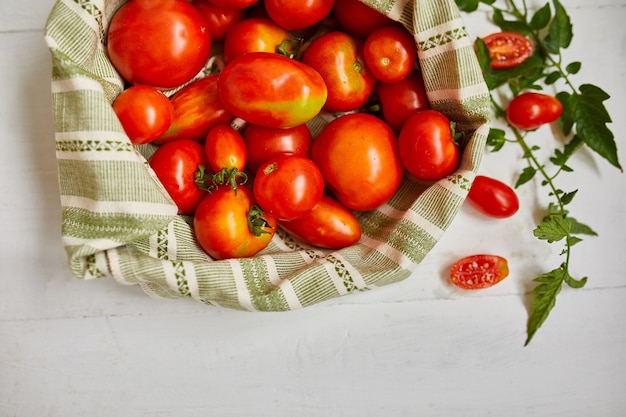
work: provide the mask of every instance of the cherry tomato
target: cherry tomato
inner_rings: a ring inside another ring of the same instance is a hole
[[[228,186],[221,186],[206,195],[197,208],[194,215],[194,232],[198,243],[205,252],[216,259],[243,258],[253,256],[268,246],[274,235],[277,225],[276,219],[259,209],[254,198],[252,190],[247,185],[240,185],[236,192]]]
[[[318,167],[308,158],[291,154],[276,156],[259,167],[254,180],[253,189],[255,197],[261,208],[279,220],[292,220],[302,216],[314,208],[321,200],[324,190],[324,180]]]
[[[226,64],[241,55],[252,52],[263,52],[276,53],[278,47],[290,41],[291,35],[284,29],[268,18],[262,17],[252,17],[243,20],[234,25],[227,34],[224,43],[224,57]]]
[[[391,83],[400,81],[411,73],[416,62],[417,56],[417,49],[416,42],[412,35],[407,30],[400,26],[392,25],[394,26],[384,26],[375,30],[367,37],[364,47],[364,58],[367,66],[376,79],[383,82]]]
[[[484,37],[483,40],[489,50],[491,61],[490,66],[495,69],[500,69],[513,67],[518,65],[525,61],[532,53],[533,48],[530,40],[521,34],[516,32],[497,32]]]
[[[195,180],[200,166],[206,167],[208,163],[203,145],[195,141],[182,139],[175,141],[169,142],[159,147],[150,158],[149,163],[164,187],[177,205],[179,214],[187,215],[192,214],[206,193],[206,191],[200,188]]]
[[[311,133],[307,125],[303,124],[290,128],[283,129],[277,128],[271,128],[252,124],[245,128],[243,132],[243,137],[245,142],[247,155],[247,168],[252,172],[256,172],[261,165],[279,154],[295,154],[308,157],[312,139]]]
[[[229,8],[225,8],[218,6],[207,0],[194,0],[192,4],[196,7],[205,19],[211,36],[211,40],[215,42],[223,42],[228,32],[237,22],[242,21],[245,17],[245,12],[243,9]]]
[[[396,135],[386,123],[375,116],[365,113],[355,113],[342,116],[332,121],[324,127],[313,141],[311,148],[311,158],[319,167],[329,189],[336,198],[349,209],[359,211],[367,211],[378,207],[389,200],[396,191],[403,177],[403,169],[398,152]]]
[[[514,97],[509,104],[506,110],[506,115],[507,119],[511,125],[519,129],[526,130],[533,130],[545,124],[554,122],[560,117],[563,107],[560,101],[553,96],[534,92],[527,92]]]
[[[259,0],[208,0],[212,3],[217,6],[227,9],[245,9],[252,6],[257,4]]]
[[[481,212],[489,216],[499,218],[509,217],[516,213],[519,208],[519,201],[517,195],[513,189],[506,184],[500,181],[490,177],[478,175],[473,182],[468,195],[468,201]]]
[[[303,216],[291,221],[279,221],[279,226],[281,227],[291,235],[311,245],[322,248],[333,249],[340,249],[351,245],[355,243],[360,239],[362,232],[361,226],[354,214],[344,206],[336,200],[328,195],[324,194],[319,204],[309,212]]]
[[[334,4],[334,0],[264,0],[266,10],[271,19],[284,28],[290,30],[297,30],[304,29],[320,22],[330,14]]]
[[[451,281],[458,287],[469,290],[480,289],[490,287],[498,283],[508,276],[509,272],[507,260],[501,256],[485,254],[478,254],[462,258],[452,266],[450,274]]]
[[[379,82],[376,86],[375,93],[378,97],[381,108],[383,120],[393,128],[396,133],[399,133],[406,120],[414,113],[419,110],[425,110],[430,109],[430,105],[421,73],[417,70],[413,70],[409,75],[400,81],[392,83]]]
[[[179,86],[192,79],[203,67],[210,56],[211,44],[210,34],[206,22],[198,10],[185,0],[133,0],[123,4],[113,16],[108,29],[107,42],[107,50],[110,61],[123,78],[132,84],[143,84],[161,88],[171,88]]]
[[[246,146],[242,136],[239,132],[229,125],[224,124],[220,124],[213,127],[207,135],[205,143],[205,149],[209,165],[214,172],[218,172],[225,168],[230,170],[235,169],[242,173],[245,168],[247,159]]]
[[[460,155],[459,149],[453,140],[450,121],[444,114],[434,110],[417,111],[407,119],[400,132],[398,142],[402,163],[409,173],[421,180],[438,180],[452,173],[457,167]]]
[[[260,52],[251,52],[238,57],[224,67],[218,78],[218,91],[222,104],[233,114],[251,123],[270,127],[287,128],[296,126],[307,122],[318,114],[326,101],[328,90],[320,74],[306,64],[274,53]]]
[[[169,127],[173,117],[173,107],[169,99],[160,91],[151,86],[139,85],[135,85],[130,87],[122,92],[115,100],[112,106],[131,142],[135,144],[144,144],[152,141],[165,132]]]
[[[385,25],[394,24],[393,20],[362,2],[361,0],[335,0],[334,11],[334,15],[343,30],[353,35],[364,39],[374,30]]]
[[[334,31],[322,35],[314,39],[306,49],[301,61],[309,65],[321,74],[328,89],[328,97],[323,109],[331,112],[347,112],[358,108],[366,103],[372,94],[376,81],[365,63],[363,56],[363,41],[344,32]]]

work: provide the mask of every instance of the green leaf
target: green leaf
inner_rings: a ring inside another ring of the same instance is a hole
[[[569,204],[572,201],[576,194],[578,190],[575,190],[575,191],[567,193],[564,193],[560,198],[562,204],[565,205]]]
[[[575,119],[574,110],[572,104],[572,94],[565,92],[560,92],[556,94],[556,98],[560,101],[563,107],[562,113],[558,120],[559,125],[565,136],[569,135],[574,125],[574,117]]]
[[[534,167],[528,166],[523,169],[522,172],[516,182],[513,188],[517,188],[527,182],[531,180],[535,175],[537,171]]]
[[[536,332],[546,320],[550,312],[556,303],[556,298],[560,291],[563,283],[566,272],[562,264],[561,267],[540,276],[533,280],[539,284],[532,291],[533,299],[531,303],[531,312],[527,324],[527,338],[524,345],[529,344]]]
[[[547,85],[551,85],[555,83],[557,81],[562,78],[562,75],[560,71],[553,71],[545,77],[544,82]]]
[[[551,11],[550,4],[546,3],[544,6],[535,12],[530,21],[530,26],[533,30],[538,31],[545,28],[550,23],[551,15]]]
[[[487,140],[487,146],[491,147],[491,152],[497,152],[506,144],[507,140],[505,136],[505,131],[501,129],[491,128]]]
[[[555,13],[554,17],[548,28],[548,34],[544,39],[543,43],[547,51],[552,54],[559,54],[560,49],[569,47],[570,44],[573,37],[573,27],[571,23],[570,18],[563,6],[558,0],[553,0],[553,2]]]
[[[573,75],[578,73],[580,70],[582,66],[581,62],[576,61],[569,64],[565,68],[568,73]]]
[[[570,234],[581,234],[593,236],[597,236],[597,233],[593,230],[587,225],[579,222],[575,219],[567,216],[567,221],[569,225]]]
[[[570,223],[564,219],[563,216],[553,215],[549,215],[545,217],[533,231],[534,236],[541,240],[545,240],[549,243],[551,243],[562,240],[568,236],[570,232]]]
[[[585,286],[587,281],[587,277],[584,277],[579,280],[573,278],[569,273],[565,273],[564,280],[567,285],[573,288],[578,289],[579,289]]]
[[[582,241],[582,239],[578,237],[569,235],[566,240],[568,246],[571,247],[578,243]],[[563,254],[566,254],[567,249],[565,250],[564,250]]]
[[[479,0],[455,0],[457,7],[462,11],[467,12],[471,12],[476,11],[480,2]]]

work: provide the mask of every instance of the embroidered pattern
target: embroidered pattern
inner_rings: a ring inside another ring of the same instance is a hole
[[[105,141],[88,140],[84,141],[76,140],[72,140],[68,141],[56,141],[56,152],[94,152],[92,151],[100,152],[133,152],[133,145],[129,142],[125,142],[109,140]]]
[[[426,40],[418,42],[418,46],[420,50],[425,51],[438,47],[442,46],[451,42],[457,41],[461,39],[469,36],[467,32],[465,27],[461,27],[447,31],[442,34],[439,34],[432,36]]]
[[[177,289],[180,294],[184,297],[191,297],[191,292],[189,288],[188,282],[186,278],[186,271],[183,262],[176,262],[172,264],[174,268],[174,272],[177,285]]]
[[[448,177],[448,180],[459,187],[460,188],[466,191],[469,191],[471,184],[470,180],[468,179],[464,176],[460,174],[456,174]]]
[[[94,20],[98,25],[100,42],[105,45],[106,37],[103,21],[103,15],[101,10],[89,0],[73,0],[78,5],[90,15],[93,16]]]

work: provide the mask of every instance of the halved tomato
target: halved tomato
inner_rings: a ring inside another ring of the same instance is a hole
[[[490,287],[498,283],[508,276],[509,272],[507,260],[501,256],[486,254],[477,254],[465,257],[457,261],[451,269],[450,276],[452,282],[458,287],[469,290],[480,289]]]
[[[532,54],[533,50],[532,44],[528,38],[521,34],[516,32],[511,32],[503,31],[490,34],[482,39],[489,50],[491,60],[490,67],[496,69],[501,69],[513,67],[522,63]]]

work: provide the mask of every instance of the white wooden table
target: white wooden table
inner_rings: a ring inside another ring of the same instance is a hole
[[[446,235],[408,281],[289,313],[246,313],[214,309],[191,301],[151,300],[137,287],[123,287],[110,280],[81,282],[70,274],[60,242],[60,217],[50,93],[49,56],[43,40],[43,27],[54,0],[3,0],[0,6],[1,151],[0,156],[0,416],[38,417],[101,416],[479,416],[626,416],[626,255],[626,175],[584,150],[570,164],[577,170],[561,179],[563,188],[580,189],[571,209],[573,216],[590,225],[600,234],[574,247],[573,274],[590,277],[585,289],[564,289],[551,315],[529,346],[523,347],[532,277],[558,266],[560,246],[543,244],[532,236],[546,191],[531,183],[519,190],[523,208],[511,219],[498,221],[482,218],[468,206],[463,209]],[[575,37],[567,58],[584,62],[576,83],[596,83],[613,96],[606,104],[612,116],[622,164],[626,164],[626,117],[626,0],[565,0],[573,21]],[[494,288],[469,294],[455,290],[446,283],[446,270],[456,258],[479,251],[498,253],[510,259],[511,276]],[[480,172],[511,180],[522,166],[516,147],[486,156]],[[493,30],[481,13],[466,17],[469,30],[475,37]]]

